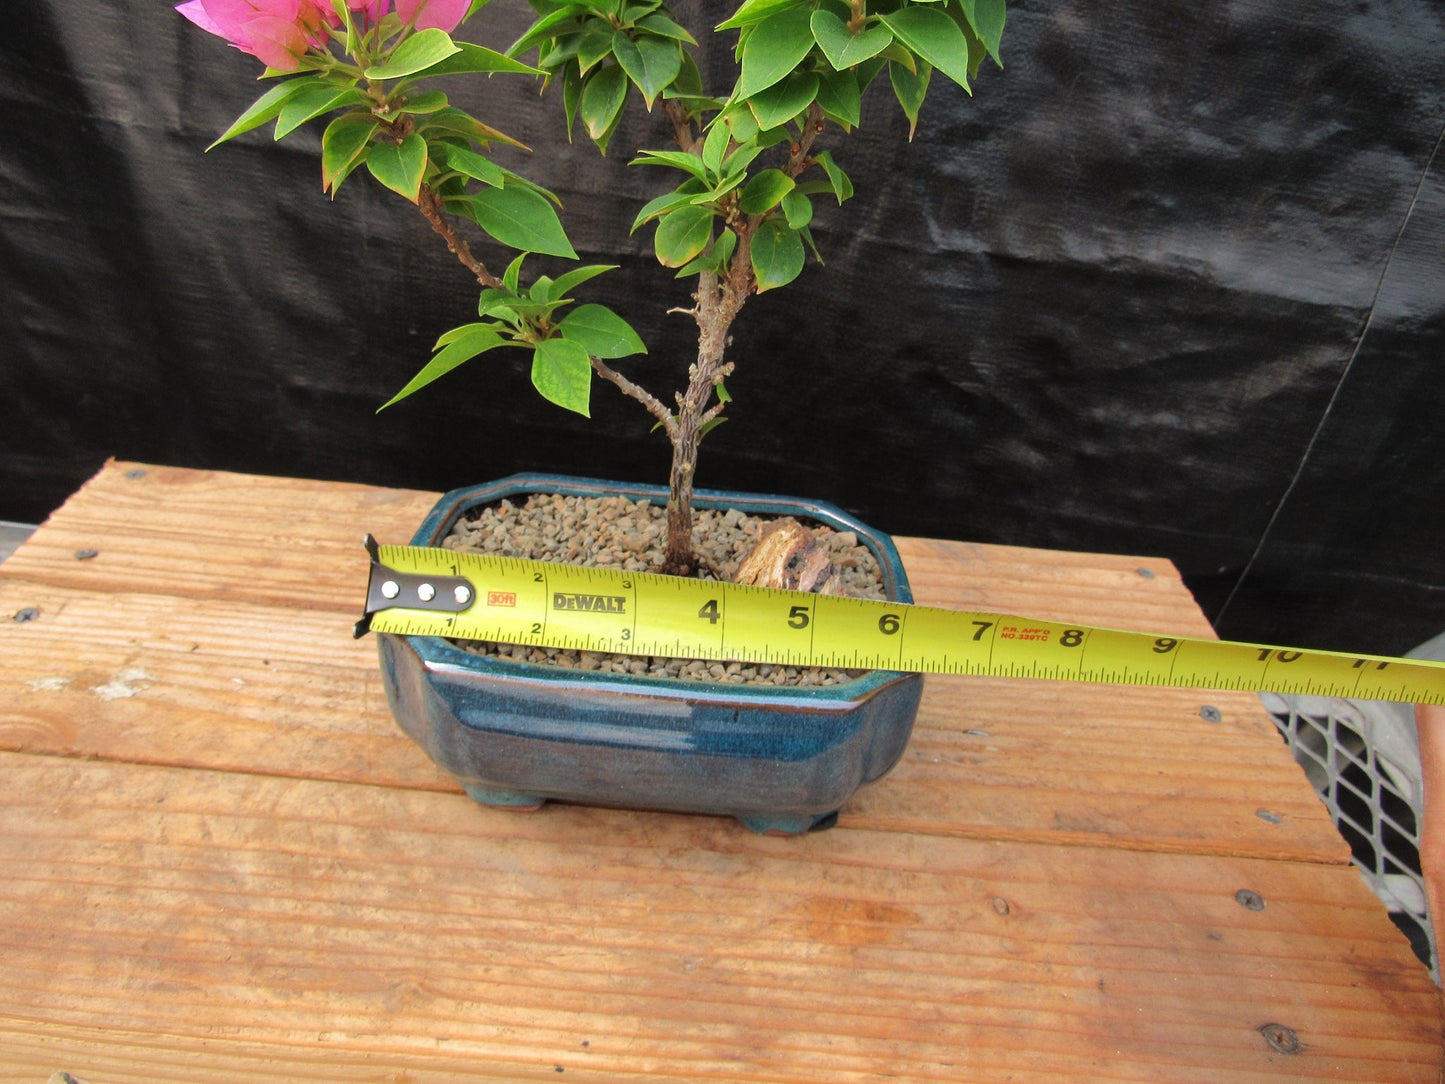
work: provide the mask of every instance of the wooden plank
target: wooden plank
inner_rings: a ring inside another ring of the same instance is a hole
[[[0,747],[443,789],[456,788],[401,736],[386,712],[370,646],[347,640],[366,561],[354,541],[368,529],[404,539],[436,497],[428,494],[112,462],[63,507],[0,571],[0,613],[38,606],[42,621],[0,630],[10,640],[9,695],[0,699]],[[1224,845],[1239,853],[1343,861],[1345,848],[1251,696],[930,677],[917,732],[897,772],[864,792],[844,812],[851,823],[897,830],[1024,838],[1040,835],[1155,849]],[[920,602],[1166,631],[1208,635],[1208,627],[1168,561],[1119,556],[1070,554],[916,539],[899,539]],[[150,674],[135,697],[107,697],[118,673]],[[1206,724],[1197,716],[1203,696],[1226,714],[1222,724]],[[75,559],[84,546],[101,550],[96,558]]]
[[[1436,991],[1353,870],[1338,866],[898,835],[845,829],[797,840],[759,839],[717,820],[563,808],[546,817],[519,818],[479,809],[462,797],[402,789],[0,753],[0,1036],[0,1063],[90,1073],[93,1080],[216,1080],[229,1065],[252,1079],[315,1079],[317,1053],[334,1054],[338,1078],[446,1078],[468,1066],[475,1077],[573,1079],[862,1081],[885,1075],[911,1080],[1274,1081],[1293,1079],[1435,1081],[1441,1068]],[[1301,1052],[1276,1053],[1257,1029],[1271,1023],[1295,1029]],[[1259,892],[1266,906],[1249,911],[1234,898],[1241,887]],[[95,1029],[118,1032],[114,1057]]]
[[[0,677],[0,748],[134,762],[219,768],[236,771],[460,791],[452,777],[438,769],[392,720],[382,686],[374,639],[353,640],[350,617],[322,610],[284,610],[251,604],[150,595],[80,592],[0,578],[0,614],[34,607],[40,617],[28,622],[0,621],[0,651],[10,653]]]
[[[843,811],[843,823],[873,828],[1001,839],[1048,839],[1055,842],[1348,863],[1348,849],[1252,694],[1209,694],[1224,715],[1220,724],[1200,718],[1198,692],[929,676],[914,734],[898,767],[878,785],[864,788]]]
[[[359,542],[368,531],[387,541],[406,541],[438,495],[307,480],[264,477],[112,462],[72,496],[0,570],[0,575],[84,590],[232,599],[356,613],[364,594],[366,559]],[[897,540],[920,603],[995,610],[1165,632],[1213,635],[1172,566],[1162,559],[1079,554],[906,538]],[[74,554],[95,549],[97,556],[79,561]]]
[[[1085,623],[1092,625],[1214,638],[1215,634],[1171,563],[1163,558],[1037,550],[1021,547],[903,537],[895,539],[919,604]]]
[[[122,591],[244,601],[277,602],[292,608],[314,608],[356,614],[364,600],[367,558],[361,542],[368,531],[388,541],[407,541],[438,495],[357,485],[110,462],[52,515],[0,569],[0,575],[95,592]],[[94,550],[95,556],[78,560],[75,553]]]
[[[40,618],[26,623],[0,622],[0,648],[8,661],[0,676],[0,749],[455,791],[458,786],[400,732],[386,706],[372,640],[352,640],[350,614],[218,600],[138,594],[80,592],[0,577],[0,614],[34,607]],[[1200,719],[1197,693],[931,676],[915,734],[898,769],[847,804],[844,821],[858,827],[1011,839],[1046,839],[1160,850],[1192,849],[1331,862],[1348,861],[1347,849],[1251,696],[1212,696],[1226,711],[1220,724]]]

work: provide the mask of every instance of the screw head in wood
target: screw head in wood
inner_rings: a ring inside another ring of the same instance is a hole
[[[1253,911],[1262,911],[1265,907],[1265,902],[1263,898],[1258,892],[1248,889],[1240,889],[1235,894],[1236,902],[1246,909]]]
[[[1295,1030],[1286,1026],[1276,1023],[1266,1023],[1257,1029],[1272,1049],[1279,1053],[1293,1055],[1301,1052],[1302,1044]]]

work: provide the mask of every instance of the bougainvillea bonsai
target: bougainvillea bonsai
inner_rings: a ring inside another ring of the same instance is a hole
[[[787,284],[802,274],[809,249],[818,255],[809,229],[816,197],[844,203],[854,187],[826,143],[860,125],[862,96],[885,76],[913,131],[935,72],[966,90],[986,57],[998,62],[1005,0],[747,0],[705,37],[732,52],[734,83],[720,92],[705,86],[696,39],[662,0],[530,0],[537,16],[526,33],[504,52],[451,37],[490,0],[191,0],[177,8],[186,18],[267,64],[265,76],[280,79],[219,138],[220,143],[274,121],[277,140],[311,121],[328,118],[322,139],[322,185],[332,195],[359,168],[415,205],[479,284],[478,319],[441,334],[431,360],[385,406],[405,398],[472,358],[503,346],[531,351],[531,381],[544,398],[587,415],[594,373],[647,409],[672,445],[665,572],[693,572],[692,497],[699,442],[723,417],[734,360],[728,356],[729,330],[749,297]],[[574,292],[611,266],[586,266],[522,281],[527,254],[576,260],[550,191],[496,160],[493,148],[522,142],[450,103],[444,76],[514,74],[558,85],[568,134],[579,124],[600,150],[608,150],[631,97],[665,118],[670,148],[641,150],[631,164],[673,171],[675,181],[638,211],[632,230],[652,225],[658,262],[697,282],[688,312],[699,332],[685,387],[667,400],[640,387],[612,364],[646,349],[631,324],[603,305],[575,302]],[[466,221],[517,254],[498,275],[476,256],[458,227]]]

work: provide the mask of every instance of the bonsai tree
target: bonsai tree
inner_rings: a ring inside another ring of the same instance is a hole
[[[384,407],[406,398],[471,358],[502,346],[529,350],[535,389],[557,405],[587,415],[594,373],[643,406],[672,445],[664,572],[692,574],[692,496],[700,442],[723,418],[734,360],[727,355],[731,327],[750,296],[787,285],[803,272],[809,250],[818,255],[809,229],[816,197],[844,203],[854,191],[831,146],[860,124],[862,96],[884,79],[908,120],[910,140],[935,73],[966,90],[987,57],[998,63],[1005,0],[746,0],[704,40],[733,52],[732,85],[707,88],[694,54],[700,43],[661,0],[529,0],[538,15],[526,33],[504,52],[452,38],[451,32],[486,6],[489,0],[190,0],[177,9],[191,21],[261,59],[277,82],[219,138],[217,144],[274,121],[277,140],[311,121],[329,117],[322,138],[322,185],[332,196],[358,168],[415,205],[479,284],[478,319],[441,334],[432,358]],[[558,87],[568,136],[579,126],[605,154],[631,98],[665,119],[666,149],[641,149],[630,164],[667,173],[666,189],[639,209],[632,230],[652,226],[657,261],[696,283],[688,313],[697,326],[697,348],[683,388],[664,398],[637,385],[612,363],[646,350],[641,337],[623,317],[596,303],[575,304],[574,292],[611,266],[595,265],[522,279],[528,253],[576,260],[550,191],[493,159],[493,147],[521,142],[451,104],[444,90],[449,76],[513,74]],[[516,255],[498,275],[474,253],[459,227],[464,221]]]

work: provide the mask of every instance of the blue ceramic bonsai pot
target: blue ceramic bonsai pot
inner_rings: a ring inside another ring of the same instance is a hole
[[[908,741],[922,692],[922,675],[876,670],[838,686],[778,688],[570,670],[467,653],[442,638],[380,634],[379,648],[386,691],[397,722],[440,766],[457,776],[469,795],[486,805],[534,809],[549,799],[623,807],[731,815],[754,831],[793,834],[831,825],[839,808],[860,785],[878,779],[894,766]],[[667,489],[540,474],[524,474],[448,493],[435,506],[412,539],[413,545],[437,545],[466,511],[505,498],[540,492],[587,496],[619,495],[665,505]],[[906,576],[891,540],[828,504],[783,497],[699,490],[694,500],[698,508],[736,508],[744,513],[790,515],[855,533],[879,561],[889,599],[912,602]]]

